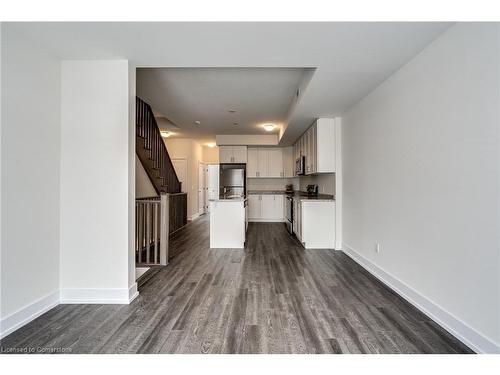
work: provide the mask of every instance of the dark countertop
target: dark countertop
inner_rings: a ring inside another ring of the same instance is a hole
[[[306,200],[315,200],[334,201],[335,197],[333,195],[325,194],[318,194],[318,196],[308,196],[307,192],[301,191],[293,191],[293,196],[295,199]],[[249,195],[276,195],[281,194],[286,195],[290,194],[283,190],[248,190],[247,193]]]
[[[273,195],[286,194],[286,191],[284,190],[249,190],[248,189],[247,194],[252,195]]]

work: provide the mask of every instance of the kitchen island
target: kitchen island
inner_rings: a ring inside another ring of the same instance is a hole
[[[210,248],[231,248],[240,249],[244,248],[247,223],[246,216],[246,198],[234,198],[230,199],[210,199]]]

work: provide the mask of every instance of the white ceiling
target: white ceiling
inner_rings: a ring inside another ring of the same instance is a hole
[[[142,68],[137,70],[137,95],[151,105],[155,111],[166,117],[170,122],[165,119],[159,119],[159,126],[173,131],[175,137],[184,137],[195,138],[201,143],[214,143],[216,134],[263,134],[262,124],[273,123],[278,127],[271,133],[277,133],[279,129],[286,121],[289,110],[306,69],[288,68]],[[200,121],[201,125],[194,122]],[[231,110],[237,111],[231,114]]]
[[[450,23],[425,22],[415,23],[365,23],[361,22],[307,23],[258,23],[254,22],[238,23],[227,22],[223,23],[103,23],[9,23],[4,25],[7,32],[18,31],[63,59],[105,59],[122,58],[130,60],[131,64],[140,67],[301,67],[316,68],[313,77],[290,116],[281,143],[285,145],[290,144],[318,117],[340,115],[375,88],[448,28]]]

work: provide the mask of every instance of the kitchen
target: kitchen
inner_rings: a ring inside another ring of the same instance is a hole
[[[340,166],[339,151],[340,119],[319,118],[299,137],[293,145],[285,147],[251,144],[243,145],[241,138],[232,144],[219,144],[219,197],[210,200],[210,248],[244,248],[248,223],[283,223],[290,235],[295,237],[307,249],[332,249],[336,247],[336,230],[339,212],[336,206],[336,191],[338,195],[340,179],[338,166]]]

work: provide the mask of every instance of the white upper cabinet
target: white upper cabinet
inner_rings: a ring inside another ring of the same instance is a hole
[[[305,156],[305,174],[330,173],[335,173],[335,130],[334,119],[326,118],[321,118],[316,120],[314,124],[308,129],[296,143],[294,147],[296,151],[300,155]]]
[[[294,164],[295,159],[294,154],[294,147],[290,146],[282,149],[283,155],[283,170],[284,176],[285,178],[289,178],[294,177],[294,168],[295,162]]]
[[[258,172],[257,173],[257,177],[267,177],[268,169],[268,153],[267,149],[258,149],[257,168]]]
[[[251,178],[255,178],[258,177],[258,149],[256,148],[248,148],[248,153],[246,173],[247,173],[247,177]]]
[[[219,149],[219,162],[222,163],[231,163],[233,157],[232,146],[220,146]]]
[[[219,146],[219,163],[247,163],[247,146]]]
[[[277,178],[284,177],[283,166],[283,156],[281,148],[275,148],[269,149],[267,151],[268,156],[268,160],[267,165],[268,165],[267,172],[267,177]]]
[[[233,157],[234,163],[247,163],[247,146],[233,146]]]
[[[277,178],[284,177],[283,164],[283,155],[282,148],[248,148],[247,177],[252,178]]]

